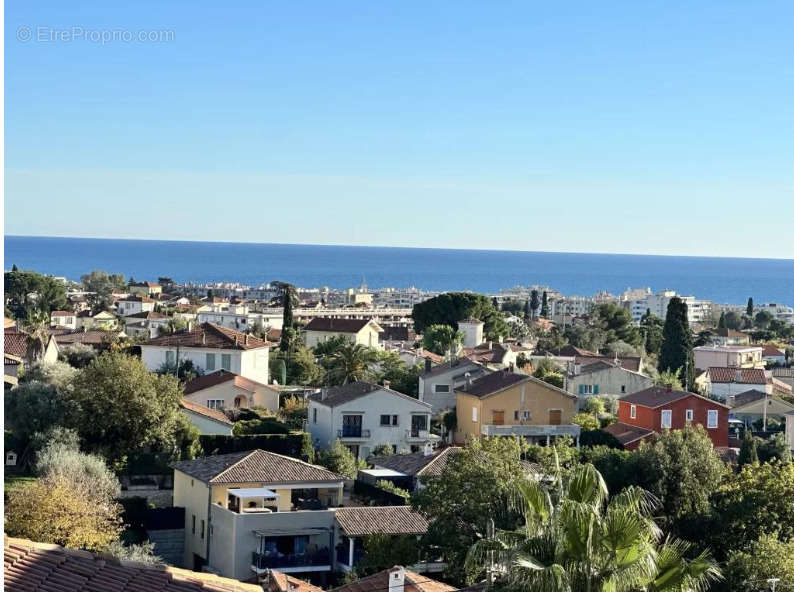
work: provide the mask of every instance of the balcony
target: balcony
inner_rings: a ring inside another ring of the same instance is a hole
[[[429,430],[423,429],[415,429],[406,430],[406,440],[410,442],[415,441],[420,442],[424,442],[430,440],[431,436]]]
[[[256,551],[252,552],[252,570],[259,572],[268,569],[278,569],[282,570],[286,569],[315,568],[330,568],[331,562],[331,554],[328,548],[322,548],[313,552],[309,552],[297,554],[283,554],[279,553],[267,554],[261,554]]]
[[[337,437],[341,440],[354,440],[369,439],[371,436],[371,432],[369,429],[355,428],[344,428],[337,431]]]
[[[485,424],[481,426],[481,434],[485,436],[507,436],[530,437],[567,436],[578,438],[581,432],[580,425],[501,425]]]

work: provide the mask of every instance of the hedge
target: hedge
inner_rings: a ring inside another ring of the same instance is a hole
[[[204,455],[222,454],[259,449],[296,458],[307,460],[307,449],[304,445],[304,441],[310,436],[305,433],[293,433],[289,434],[263,434],[234,436],[222,435],[200,435],[200,441]]]

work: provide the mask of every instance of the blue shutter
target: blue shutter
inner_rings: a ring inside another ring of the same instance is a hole
[[[597,395],[599,392],[599,386],[597,383],[593,388],[593,394]]]
[[[579,387],[579,393],[580,395],[584,394],[584,385],[580,384]]]

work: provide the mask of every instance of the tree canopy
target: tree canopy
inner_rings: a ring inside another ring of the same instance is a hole
[[[127,290],[123,274],[109,274],[105,271],[95,270],[80,277],[84,290],[89,293],[87,299],[94,314],[103,311],[109,310],[113,303],[112,293],[115,291],[122,292]]]
[[[672,297],[669,303],[663,333],[658,365],[660,371],[681,372],[682,380],[689,391],[694,390],[694,378],[695,374],[692,332],[689,327],[688,316],[688,308],[686,302],[677,297]]]
[[[422,339],[423,347],[439,355],[445,355],[456,352],[458,347],[463,342],[463,334],[451,326],[442,324],[436,324],[426,327],[423,332]]]
[[[493,305],[490,299],[480,294],[457,292],[448,292],[414,305],[412,315],[416,332],[421,333],[431,325],[439,324],[448,325],[458,330],[458,321],[473,317],[484,322],[484,335],[490,339],[496,339],[507,336],[509,331],[501,314]]]
[[[60,281],[51,276],[44,275],[33,271],[13,270],[4,274],[5,305],[10,311],[15,319],[23,320],[28,319],[38,314],[45,314],[48,320],[51,311],[65,309],[67,305],[65,285]]]

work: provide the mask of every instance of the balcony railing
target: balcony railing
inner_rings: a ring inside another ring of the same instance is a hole
[[[328,548],[323,548],[310,553],[292,554],[282,554],[278,553],[266,554],[261,554],[256,552],[252,552],[252,566],[259,570],[270,569],[307,567],[316,566],[330,566],[331,562],[331,555]]]
[[[369,429],[353,428],[345,428],[338,430],[337,437],[341,439],[347,438],[364,439],[370,438],[371,433]]]
[[[505,425],[485,424],[481,426],[481,434],[485,436],[517,436],[521,437],[530,436],[566,436],[579,437],[581,430],[580,426],[574,424],[552,425]]]
[[[425,429],[417,429],[411,428],[410,430],[406,430],[406,438],[410,440],[428,440],[430,436],[429,435],[429,431]]]

